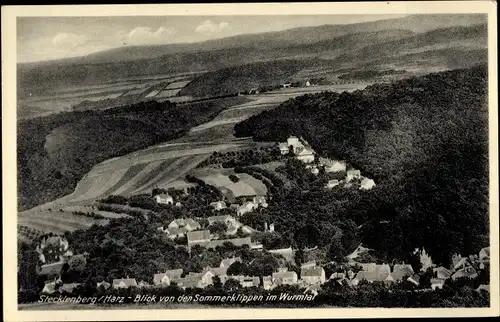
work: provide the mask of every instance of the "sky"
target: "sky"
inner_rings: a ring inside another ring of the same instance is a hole
[[[403,17],[405,15],[336,15],[292,16],[157,16],[99,17],[17,17],[17,56],[18,62],[31,62],[82,56],[96,52],[124,46],[149,45],[196,42],[242,34],[278,31],[298,27],[331,24],[346,24]]]

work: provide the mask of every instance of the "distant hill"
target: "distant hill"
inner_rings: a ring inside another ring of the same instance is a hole
[[[39,65],[47,66],[53,64],[91,64],[156,58],[164,55],[237,48],[239,47],[261,49],[277,48],[296,45],[317,43],[349,34],[381,31],[386,30],[405,30],[415,33],[420,33],[442,28],[458,26],[467,26],[486,23],[486,15],[480,14],[433,14],[429,15],[413,15],[401,18],[350,24],[335,25],[335,24],[310,27],[301,27],[275,32],[269,32],[257,34],[246,34],[195,43],[140,46],[128,46],[104,51],[81,57],[48,62],[20,64],[32,67]]]
[[[424,67],[428,63],[446,68],[456,68],[470,66],[469,62],[474,63],[486,61],[487,29],[485,24],[470,25],[474,20],[470,18],[463,22],[466,26],[441,28],[422,33],[416,33],[410,30],[394,28],[386,29],[388,21],[382,21],[350,25],[299,28],[272,34],[277,37],[270,42],[269,33],[256,35],[245,35],[217,40],[198,44],[196,48],[212,49],[203,51],[194,51],[182,45],[167,48],[181,51],[151,58],[144,58],[127,61],[117,59],[107,63],[90,63],[91,59],[87,57],[85,64],[54,63],[46,63],[38,65],[18,65],[18,97],[32,93],[33,95],[49,93],[55,89],[71,85],[94,84],[132,76],[191,72],[203,70],[214,71],[257,62],[264,62],[279,59],[305,59],[320,58],[334,61],[333,68],[360,67],[370,63],[391,64],[418,64]],[[417,23],[407,20],[397,20],[396,26],[409,26],[415,30]],[[152,50],[159,55],[163,51],[157,46],[144,47],[146,51]],[[433,26],[450,24],[451,20],[444,19],[442,23]],[[185,92],[196,92],[191,85]],[[129,52],[128,57],[142,57]],[[365,31],[369,26],[374,26],[375,30]],[[192,84],[201,84],[201,79]],[[309,38],[310,33],[318,35]],[[255,40],[249,43],[248,39]],[[112,52],[121,52],[117,49]],[[205,81],[208,77],[202,76]],[[433,20],[428,17],[424,19]]]

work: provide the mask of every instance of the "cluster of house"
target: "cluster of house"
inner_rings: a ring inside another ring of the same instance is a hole
[[[361,176],[360,170],[352,169],[347,171],[347,168],[346,161],[334,160],[327,158],[319,157],[315,164],[315,157],[316,153],[304,139],[294,136],[290,136],[287,140],[287,142],[282,142],[278,144],[281,154],[286,156],[292,149],[295,158],[307,164],[305,169],[309,169],[313,174],[318,175],[321,167],[328,173],[342,172],[346,171],[346,177],[342,180],[335,179],[329,180],[325,187],[326,188],[330,189],[337,186],[342,185],[346,188],[352,187],[354,183],[359,183],[359,190],[369,190],[376,186],[373,179]]]
[[[241,216],[247,213],[254,211],[260,207],[267,208],[268,204],[265,196],[256,195],[252,197],[252,200],[244,201],[241,205],[236,203],[228,205],[230,206],[228,207],[236,212],[237,216]],[[209,205],[216,211],[220,211],[220,210],[228,208],[226,202],[222,200],[223,201],[219,201],[213,202]]]
[[[478,277],[478,271],[489,267],[490,257],[490,247],[485,247],[480,250],[479,254],[476,254],[465,257],[455,254],[452,258],[452,264],[450,268],[440,267],[433,267],[434,277],[431,281],[432,287],[433,289],[442,288],[446,280],[450,278],[455,281],[458,278],[465,277],[473,279]],[[484,289],[489,291],[489,285],[482,285],[477,289]]]
[[[174,205],[174,201],[173,197],[166,193],[162,193],[160,194],[156,194],[154,197],[155,200],[157,204],[172,205]],[[178,201],[179,202],[175,202],[175,206],[180,207],[182,206],[182,203]]]
[[[214,248],[221,245],[225,242],[229,242],[237,246],[245,244],[251,245],[253,249],[260,248],[260,245],[253,244],[250,242],[247,243],[247,239],[243,238],[216,240],[220,237],[215,234],[211,234],[208,229],[202,229],[201,225],[197,220],[189,218],[188,219],[178,218],[170,222],[167,227],[161,226],[156,229],[166,234],[171,239],[182,238],[187,237],[188,247],[195,245],[200,245],[207,248]],[[217,222],[224,224],[226,229],[224,233],[227,236],[231,236],[236,235],[239,229],[245,234],[248,235],[255,233],[255,230],[249,226],[243,224],[230,215],[221,215],[219,216],[213,216],[206,218],[209,225]],[[272,225],[273,229],[274,231],[274,225]]]
[[[258,276],[234,275],[228,275],[228,270],[231,265],[236,262],[242,262],[241,257],[224,258],[218,267],[207,267],[201,272],[189,272],[183,276],[183,269],[176,269],[168,270],[162,273],[153,274],[153,284],[149,284],[144,281],[138,282],[133,278],[114,279],[112,284],[104,281],[97,283],[98,288],[102,286],[106,289],[112,287],[116,289],[134,287],[166,287],[174,283],[182,289],[193,288],[203,288],[214,284],[214,277],[218,277],[221,283],[224,284],[229,280],[234,280],[238,282],[241,287],[258,287],[262,286],[265,290],[271,290],[281,285],[296,285],[307,290],[304,291],[317,292],[319,285],[325,283],[326,279],[324,269],[312,262],[302,265],[300,272],[300,280],[296,271],[290,271],[285,267],[280,268],[270,276],[263,276],[262,279]]]
[[[36,247],[36,251],[38,254],[39,259],[42,264],[40,268],[39,275],[50,275],[54,272],[60,272],[62,268],[69,260],[73,256],[73,252],[69,249],[69,245],[68,240],[63,236],[55,235],[53,236],[46,236],[42,238],[40,242]]]
[[[290,136],[287,140],[287,142],[282,142],[278,144],[278,146],[282,155],[290,154],[289,153],[292,149],[295,158],[307,164],[314,162],[315,158],[315,152],[304,139],[294,136]]]
[[[370,190],[376,186],[374,180],[366,177],[362,177],[360,170],[352,169],[347,171],[345,179],[341,180],[335,179],[329,180],[325,186],[326,189],[331,189],[337,186],[343,185],[344,188],[349,188],[353,186],[353,184],[359,184],[359,190]]]

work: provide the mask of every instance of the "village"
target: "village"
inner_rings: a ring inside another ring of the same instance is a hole
[[[483,270],[489,269],[489,247],[481,249],[480,253],[464,257],[455,253],[451,267],[436,266],[425,250],[415,249],[415,254],[419,257],[421,269],[417,270],[408,263],[386,263],[364,262],[361,255],[369,250],[361,245],[351,254],[346,257],[347,261],[342,263],[336,263],[334,272],[327,276],[325,267],[333,263],[319,263],[314,260],[301,263],[297,271],[288,268],[295,263],[297,249],[290,247],[278,249],[266,249],[263,244],[252,240],[252,236],[260,231],[240,222],[241,218],[251,215],[253,211],[268,208],[268,196],[257,195],[246,198],[242,203],[230,203],[225,200],[217,200],[209,204],[212,215],[205,218],[193,217],[183,217],[175,218],[167,224],[157,227],[157,231],[176,243],[177,247],[185,247],[190,254],[194,248],[213,249],[226,246],[239,248],[244,247],[251,251],[266,252],[281,258],[281,267],[269,275],[257,275],[251,276],[233,273],[239,265],[245,264],[242,258],[233,256],[223,259],[217,267],[205,267],[200,271],[186,271],[179,267],[175,267],[153,274],[149,280],[137,280],[132,276],[117,276],[110,281],[102,280],[94,286],[100,290],[139,288],[151,289],[168,287],[174,285],[183,290],[190,289],[203,289],[216,283],[244,288],[259,288],[265,290],[272,290],[282,285],[295,286],[305,294],[318,294],[325,283],[332,282],[342,287],[355,288],[364,283],[380,282],[385,285],[406,282],[423,291],[433,291],[443,288],[447,280],[456,280],[460,278],[476,279]],[[304,139],[291,135],[286,142],[277,144],[281,155],[292,156],[306,165],[306,169],[316,176],[321,170],[330,173],[345,173],[345,178],[329,180],[324,189],[359,187],[358,190],[370,190],[376,186],[374,180],[363,176],[359,170],[348,168],[345,161],[319,157]],[[89,253],[74,254],[65,236],[54,235],[42,238],[36,250],[41,264],[38,274],[46,278],[42,293],[47,294],[61,293],[72,294],[82,283],[62,283],[61,272],[64,266],[76,263],[85,263]],[[168,192],[158,192],[152,196],[157,204],[181,209],[184,205]],[[264,233],[273,233],[280,228],[273,223],[264,222]],[[425,287],[420,284],[425,275],[430,278]],[[480,285],[477,290],[489,290],[489,285]]]

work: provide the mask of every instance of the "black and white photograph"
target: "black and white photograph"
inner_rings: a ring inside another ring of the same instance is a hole
[[[190,5],[158,5],[158,10],[142,11],[110,6],[80,12],[79,6],[69,6],[59,15],[43,8],[10,17],[12,30],[1,30],[12,38],[9,48],[2,46],[2,60],[9,55],[11,100],[2,103],[3,114],[9,109],[10,148],[11,168],[3,167],[3,176],[11,179],[3,195],[10,222],[8,236],[4,237],[4,268],[10,265],[13,310],[36,319],[52,312],[63,314],[90,314],[94,311],[117,311],[127,319],[127,310],[160,311],[158,318],[181,317],[184,310],[228,311],[289,309],[298,310],[321,309],[330,311],[356,308],[445,309],[498,310],[498,190],[497,105],[491,93],[496,84],[496,7],[493,2],[477,1],[467,10],[455,2],[441,3],[449,11],[393,10],[382,2],[372,13],[361,10],[369,3],[350,3],[363,13],[341,12],[343,4],[321,3],[316,10],[272,11],[249,4],[249,12],[210,4],[211,10],[189,12]],[[7,121],[4,117],[3,140],[7,140]]]

